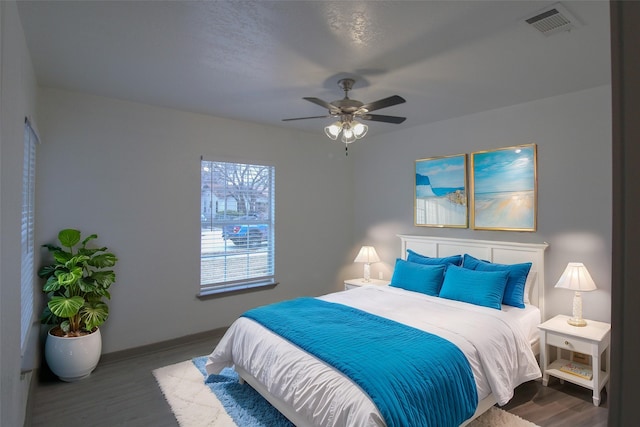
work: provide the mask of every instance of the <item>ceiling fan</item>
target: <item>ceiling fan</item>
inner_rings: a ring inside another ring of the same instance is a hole
[[[407,102],[400,96],[396,95],[365,104],[363,102],[349,98],[348,93],[352,88],[355,80],[350,78],[345,78],[338,81],[338,85],[344,92],[344,98],[330,102],[330,103],[315,97],[304,97],[304,99],[327,109],[328,115],[282,119],[284,121],[303,120],[310,119],[336,117],[340,120],[324,128],[325,132],[329,138],[336,140],[342,131],[342,142],[347,144],[361,138],[366,134],[368,127],[356,121],[355,119],[374,121],[397,124],[404,122],[407,118],[403,117],[374,114],[369,112]]]

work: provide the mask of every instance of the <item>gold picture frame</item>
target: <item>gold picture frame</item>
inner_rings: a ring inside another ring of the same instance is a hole
[[[468,202],[467,179],[467,154],[462,154],[452,155],[419,159],[415,161],[414,204],[414,226],[438,227],[468,228]]]
[[[471,183],[471,208],[470,212],[471,228],[479,230],[524,231],[536,231],[537,227],[537,147],[534,143],[471,153],[470,167]]]

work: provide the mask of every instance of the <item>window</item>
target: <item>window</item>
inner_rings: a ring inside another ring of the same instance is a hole
[[[274,203],[275,167],[262,165],[209,161],[202,159],[201,164],[201,250],[200,295],[208,295],[265,286],[275,285],[274,268],[274,234],[275,214]]]
[[[33,321],[34,311],[34,280],[35,276],[34,265],[34,235],[35,175],[36,146],[38,138],[28,119],[25,119],[24,134],[24,152],[22,182],[21,240],[21,346],[23,353]]]

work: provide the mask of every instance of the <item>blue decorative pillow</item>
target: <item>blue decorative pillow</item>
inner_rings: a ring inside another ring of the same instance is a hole
[[[411,249],[407,249],[407,261],[427,265],[445,265],[452,264],[457,266],[461,265],[463,259],[461,255],[455,255],[447,257],[439,258],[425,256],[417,253]]]
[[[434,296],[438,296],[441,287],[444,279],[445,265],[426,265],[405,261],[401,259],[397,259],[390,286]]]
[[[440,292],[439,296],[443,298],[455,300],[492,308],[500,310],[507,279],[509,275],[509,271],[480,271],[454,266],[449,266],[446,271],[445,277]]]
[[[532,265],[530,262],[518,264],[501,264],[493,263],[475,258],[469,254],[465,254],[463,260],[463,267],[474,270],[483,271],[508,271],[509,275],[506,286],[502,302],[504,304],[520,308],[525,308],[524,300],[524,296],[526,280]]]

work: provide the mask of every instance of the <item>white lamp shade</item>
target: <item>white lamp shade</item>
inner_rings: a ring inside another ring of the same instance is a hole
[[[363,246],[360,250],[354,261],[354,262],[369,263],[375,263],[381,261],[374,247],[372,246]]]
[[[346,144],[353,143],[356,139],[356,138],[355,134],[351,128],[345,125],[345,127],[343,128],[341,141]]]
[[[597,289],[595,284],[587,269],[583,263],[575,262],[570,262],[559,279],[555,286],[557,288],[561,288],[568,289],[580,292],[587,291],[592,291]]]
[[[368,126],[359,122],[353,121],[352,123],[352,127],[354,134],[357,139],[360,139],[366,135],[368,131]]]
[[[342,123],[338,121],[324,128],[325,133],[330,139],[335,140],[336,140],[342,129]]]

